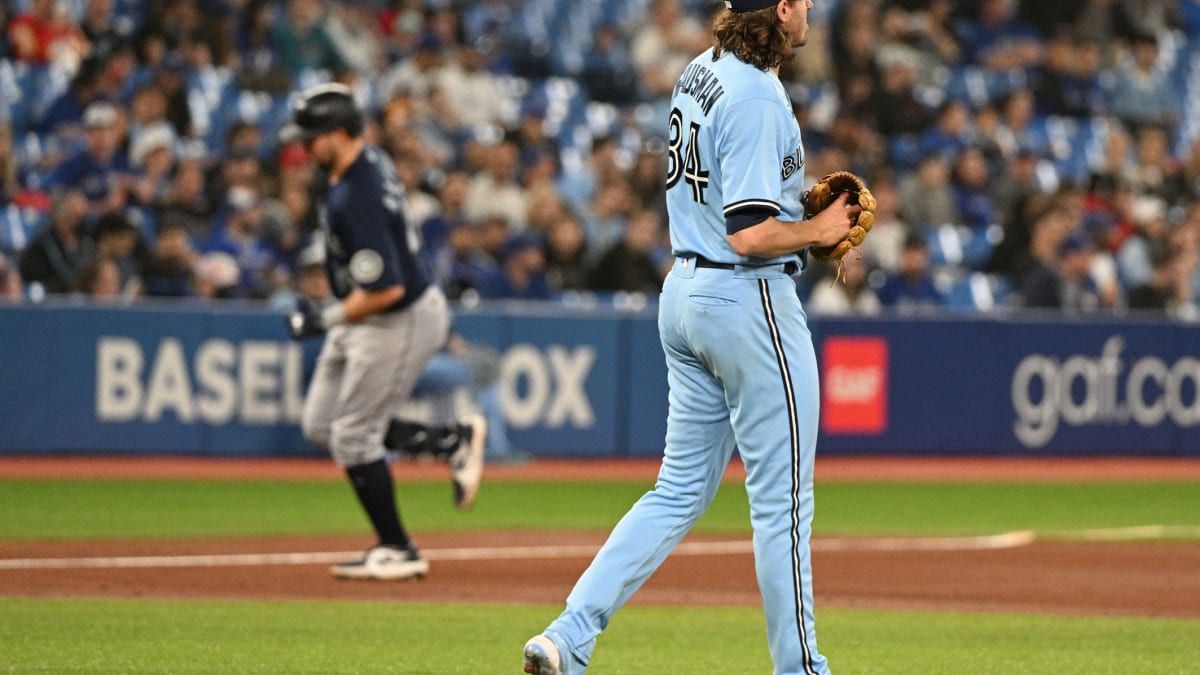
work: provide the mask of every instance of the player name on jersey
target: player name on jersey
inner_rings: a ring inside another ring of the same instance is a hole
[[[675,91],[676,95],[690,95],[702,109],[706,117],[713,106],[725,93],[723,88],[712,71],[697,63],[692,63],[685,70],[677,82]]]

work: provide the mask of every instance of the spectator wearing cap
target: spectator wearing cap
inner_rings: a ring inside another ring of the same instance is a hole
[[[174,149],[175,137],[173,132],[164,121],[154,126],[145,129],[131,142],[129,151],[130,179],[130,194],[131,202],[138,207],[153,212],[169,202],[172,191],[172,181],[174,169]]]
[[[1134,230],[1120,245],[1116,253],[1118,271],[1124,288],[1133,288],[1148,283],[1153,273],[1153,262],[1158,252],[1166,247],[1166,239],[1168,228],[1166,203],[1159,197],[1131,195],[1129,201],[1129,214]]]
[[[886,273],[883,281],[876,293],[882,305],[904,311],[928,310],[943,305],[944,299],[933,281],[928,244],[922,236],[910,234],[905,239],[900,251],[898,264],[895,271]]]
[[[53,170],[46,179],[46,188],[52,192],[64,189],[80,189],[87,198],[91,209],[96,214],[124,207],[126,197],[123,185],[129,167],[124,154],[120,152],[124,134],[120,114],[116,107],[106,102],[95,102],[88,106],[83,119],[86,132],[85,145]]]
[[[268,299],[268,305],[275,310],[285,312],[295,310],[301,297],[317,307],[324,306],[332,297],[332,292],[325,266],[325,251],[322,243],[313,243],[301,250],[297,256],[294,267],[295,271],[291,283],[275,290]]]
[[[532,234],[515,234],[504,243],[503,256],[499,269],[482,279],[477,290],[482,299],[496,299],[549,300],[555,295],[547,279],[541,238]]]
[[[1106,297],[1093,275],[1096,248],[1094,242],[1085,232],[1073,231],[1059,247],[1058,271],[1060,279],[1061,308],[1066,314],[1093,313],[1102,309],[1112,309],[1114,298]]]
[[[446,41],[434,30],[427,28],[420,35],[411,54],[406,58],[401,58],[379,76],[376,87],[382,101],[392,101],[399,97],[412,97],[418,100],[425,99],[434,86],[437,72],[445,64]],[[451,103],[458,113],[456,102],[451,98]]]
[[[33,238],[22,252],[19,263],[20,273],[26,283],[39,285],[46,293],[57,294],[69,293],[73,289],[78,272],[84,261],[92,254],[92,241],[86,238],[85,223],[88,211],[87,197],[78,189],[68,189],[56,194],[51,208],[49,221]]]

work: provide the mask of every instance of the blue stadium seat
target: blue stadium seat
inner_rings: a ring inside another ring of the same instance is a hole
[[[979,272],[973,272],[954,276],[943,282],[946,287],[944,293],[946,309],[970,312],[988,312],[1004,310],[1007,306],[1011,286],[1007,279],[1001,276]]]
[[[14,204],[8,204],[0,207],[0,251],[10,255],[19,254],[28,244],[42,226],[45,219],[44,214],[33,208],[21,208]]]
[[[1002,230],[998,224],[974,228],[963,225],[944,224],[929,231],[926,236],[931,263],[934,267],[947,267],[974,270],[981,269],[1002,237]]]

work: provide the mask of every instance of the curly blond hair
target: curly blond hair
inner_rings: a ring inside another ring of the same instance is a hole
[[[761,70],[767,70],[791,61],[795,56],[790,38],[776,17],[775,5],[757,11],[738,13],[726,10],[714,19],[713,30],[715,41],[713,61],[727,51],[742,61],[750,64]],[[806,0],[787,0],[793,2]]]

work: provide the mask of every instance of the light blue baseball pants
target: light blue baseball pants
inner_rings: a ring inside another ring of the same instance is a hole
[[[659,307],[659,329],[668,367],[669,410],[664,457],[655,487],[623,517],[567,599],[566,609],[546,630],[569,648],[577,673],[590,661],[595,641],[612,616],[655,571],[711,503],[736,445],[746,467],[756,571],[766,619],[768,643],[777,674],[828,674],[826,660],[817,651],[812,605],[812,580],[809,543],[813,513],[813,474],[819,408],[817,367],[811,335],[793,281],[779,265],[731,270],[696,268],[691,259],[680,259],[666,280]]]

